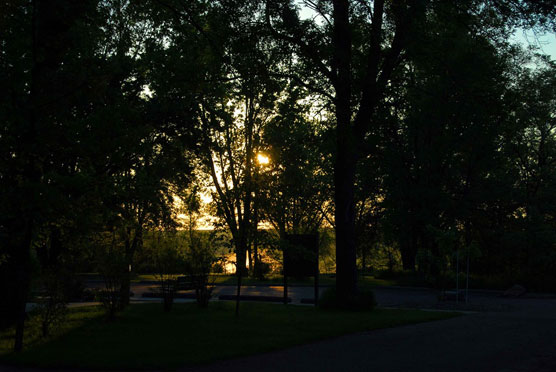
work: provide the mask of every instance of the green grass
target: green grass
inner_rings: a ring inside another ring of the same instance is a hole
[[[98,319],[104,316],[105,312],[101,307],[95,306],[86,306],[82,307],[69,309],[65,321],[51,332],[56,335],[62,335],[79,328],[94,320]],[[26,348],[31,349],[46,342],[41,336],[41,331],[38,319],[31,314],[31,318],[27,321],[24,336],[25,344]],[[12,351],[15,331],[13,328],[0,333],[0,355],[2,356]]]
[[[233,303],[213,302],[208,309],[200,309],[194,304],[176,304],[170,313],[163,313],[161,304],[139,304],[128,307],[115,321],[107,322],[100,314],[98,308],[72,309],[72,319],[58,337],[42,343],[36,341],[19,355],[9,353],[4,340],[0,353],[4,354],[0,359],[1,363],[41,367],[73,367],[107,369],[130,369],[159,368],[168,369],[211,362],[217,360],[264,352],[349,333],[442,319],[453,317],[455,313],[381,309],[368,312],[325,311],[309,307],[253,303],[242,303],[240,316],[236,318],[233,311]]]

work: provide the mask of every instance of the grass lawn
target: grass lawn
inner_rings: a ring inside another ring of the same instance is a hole
[[[139,304],[130,306],[113,322],[106,322],[99,307],[93,307],[72,309],[69,320],[57,336],[45,342],[36,341],[18,356],[9,352],[8,334],[0,334],[0,363],[46,367],[73,367],[107,369],[125,369],[158,368],[169,369],[273,350],[349,333],[455,317],[456,313],[381,309],[368,312],[325,311],[311,307],[254,303],[242,303],[240,317],[234,317],[234,304],[230,302],[213,302],[208,309],[200,309],[194,304],[176,304],[170,313],[164,313],[160,304]],[[37,334],[30,330],[30,336],[36,339]]]

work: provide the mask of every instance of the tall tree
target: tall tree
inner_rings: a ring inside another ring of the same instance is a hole
[[[428,17],[426,30],[421,35],[421,42],[409,48],[404,70],[400,71],[405,82],[394,98],[394,117],[389,121],[394,123],[385,133],[384,162],[389,167],[386,171],[387,215],[398,238],[404,269],[414,270],[417,251],[429,252],[438,260],[438,243],[429,228],[446,229],[469,224],[470,213],[481,201],[479,191],[484,185],[483,180],[495,164],[498,138],[504,130],[505,116],[502,100],[508,80],[507,67],[508,54],[502,44],[497,50],[484,35],[468,33],[469,27],[473,27],[474,17],[450,5],[444,5]]]
[[[306,68],[317,73],[320,79],[324,79],[330,88],[330,93],[324,93],[331,101],[335,118],[336,140],[334,178],[337,278],[338,294],[345,299],[357,291],[355,225],[355,181],[357,164],[366,138],[371,128],[379,122],[376,112],[385,95],[392,73],[399,64],[403,52],[410,41],[410,36],[425,13],[427,1],[365,2],[352,2],[348,0],[337,0],[330,2],[303,2],[321,18],[319,23],[308,20],[300,21],[293,3],[278,4],[267,2],[266,15],[267,23],[276,37],[290,44]],[[321,87],[315,87],[315,92],[322,91]]]
[[[411,45],[422,42],[427,16],[441,10],[445,3],[429,1],[363,1],[334,0],[330,1],[303,1],[304,6],[312,10],[312,17],[301,21],[295,2],[280,3],[266,1],[266,23],[277,38],[290,46],[300,62],[292,72],[297,82],[328,98],[333,107],[336,124],[335,179],[335,209],[337,272],[337,285],[340,296],[348,296],[356,291],[355,205],[354,200],[357,163],[364,154],[364,144],[385,118],[377,111],[386,99],[388,88],[395,83],[392,78]],[[449,3],[464,13],[480,15],[470,29],[479,34],[499,36],[498,30],[505,30],[518,24],[535,25],[540,23],[553,27],[555,6],[547,3],[539,5],[529,1],[467,1]]]
[[[329,145],[331,134],[325,124],[325,118],[317,118],[310,114],[312,105],[305,101],[310,101],[307,91],[291,86],[283,92],[281,99],[277,106],[276,114],[264,128],[263,140],[265,152],[270,158],[270,164],[266,165],[261,176],[260,188],[261,216],[275,228],[281,238],[285,238],[285,233],[311,233],[316,231],[325,223],[332,224],[331,211],[332,203],[330,157],[322,156],[322,148]]]
[[[1,75],[7,94],[2,94],[0,114],[4,123],[0,137],[1,156],[0,181],[2,185],[1,217],[0,228],[8,238],[1,244],[9,259],[2,268],[6,276],[2,282],[11,285],[17,282],[15,297],[8,301],[6,306],[15,306],[9,314],[17,315],[15,350],[21,350],[23,343],[23,332],[26,302],[30,283],[30,264],[33,245],[40,231],[54,226],[61,220],[71,218],[73,208],[83,195],[82,183],[87,177],[76,177],[80,151],[75,138],[82,132],[79,127],[80,115],[83,111],[83,98],[89,91],[84,77],[91,60],[91,47],[98,38],[90,24],[95,17],[95,2],[81,3],[60,0],[53,5],[44,1],[37,0],[30,2],[9,2],[2,5],[2,28]]]

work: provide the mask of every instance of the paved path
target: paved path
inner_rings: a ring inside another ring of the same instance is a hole
[[[512,307],[506,311],[474,313],[451,319],[351,335],[265,354],[222,362],[194,370],[203,371],[423,371],[521,371],[556,372],[556,300],[501,300]]]

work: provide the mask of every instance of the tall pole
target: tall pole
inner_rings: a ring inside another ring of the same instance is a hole
[[[467,247],[467,256],[466,275],[466,286],[465,299],[466,305],[468,302],[468,298],[469,280],[469,272],[470,258],[469,247]]]
[[[456,304],[460,303],[459,302],[459,250],[457,246],[456,247]]]

